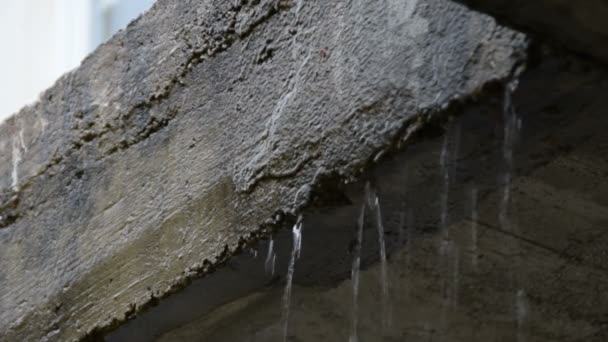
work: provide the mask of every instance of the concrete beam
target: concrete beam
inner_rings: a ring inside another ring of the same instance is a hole
[[[290,1],[160,0],[151,10],[90,55],[78,69],[62,77],[36,104],[23,110],[0,127],[0,340],[72,341],[85,339],[113,328],[143,308],[186,284],[190,279],[205,274],[284,216],[307,204],[312,187],[325,178],[349,179],[400,139],[404,141],[428,119],[442,115],[451,102],[475,95],[488,83],[507,79],[526,51],[525,36],[496,25],[493,19],[444,0],[377,3],[364,1]]]

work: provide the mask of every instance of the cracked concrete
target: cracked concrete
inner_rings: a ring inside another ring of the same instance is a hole
[[[248,242],[256,239],[284,216],[307,202],[294,200],[297,193],[309,193],[314,181],[351,178],[394,143],[422,127],[425,121],[444,116],[450,103],[477,95],[486,84],[506,79],[525,54],[525,36],[495,24],[494,20],[444,0],[389,2],[389,6],[362,1],[281,1],[159,0],[151,10],[90,55],[78,69],[63,76],[37,103],[24,109],[0,127],[0,340],[70,341],[91,338],[114,327],[222,262]],[[395,9],[402,10],[406,17],[395,16]]]

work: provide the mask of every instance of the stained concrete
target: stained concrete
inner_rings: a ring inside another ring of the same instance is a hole
[[[608,221],[608,139],[607,99],[602,95],[608,91],[608,71],[600,65],[586,62],[540,45],[531,50],[529,68],[522,76],[512,101],[522,124],[518,139],[514,141],[511,196],[501,224],[500,213],[505,189],[503,179],[509,168],[504,159],[504,106],[506,98],[502,87],[488,89],[478,101],[453,110],[451,123],[430,123],[416,135],[416,140],[374,165],[356,184],[334,184],[330,193],[320,191],[312,207],[304,210],[302,254],[296,263],[288,341],[346,341],[351,333],[352,311],[351,263],[356,224],[364,199],[364,184],[369,181],[377,190],[382,210],[388,254],[389,326],[384,329],[375,213],[368,208],[363,240],[363,268],[359,301],[359,336],[362,341],[599,341],[608,340],[608,262],[606,225]],[[283,341],[282,300],[286,271],[292,242],[289,223],[273,235],[277,262],[274,276],[265,271],[267,240],[228,261],[226,265],[108,335],[106,341]],[[445,237],[440,221],[444,178],[440,164],[441,150],[447,136],[448,158],[447,226],[450,232],[450,247],[440,254]],[[477,215],[473,216],[472,189],[477,189]]]
[[[492,19],[445,0],[372,2],[364,1],[289,1],[159,0],[151,10],[90,55],[78,69],[62,77],[35,105],[25,108],[0,127],[0,341],[28,340],[69,341],[94,337],[113,328],[159,298],[182,287],[190,279],[210,271],[248,241],[254,240],[288,213],[306,204],[314,185],[328,178],[349,179],[398,139],[405,140],[428,120],[444,116],[449,102],[475,95],[488,83],[506,79],[525,54],[525,36],[497,25]]]

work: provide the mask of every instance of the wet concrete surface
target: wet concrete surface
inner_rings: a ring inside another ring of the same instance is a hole
[[[302,253],[296,264],[288,337],[290,341],[346,341],[352,333],[352,285],[351,272],[357,220],[364,200],[366,182],[377,192],[382,213],[388,256],[388,308],[382,308],[378,239],[373,209],[367,208],[363,241],[358,336],[363,341],[603,341],[608,337],[608,256],[605,247],[608,243],[608,118],[604,113],[608,100],[601,95],[608,91],[606,72],[600,67],[539,49],[537,59],[522,76],[513,101],[522,126],[514,145],[510,201],[503,207],[504,177],[510,169],[504,159],[503,89],[493,89],[483,98],[455,110],[451,122],[423,130],[417,142],[383,159],[354,184],[326,184],[332,191],[318,193],[315,206],[304,211]],[[109,335],[107,341],[282,341],[281,300],[292,241],[290,228],[294,218],[288,218],[284,228],[273,235],[276,274],[270,275],[265,268],[269,240],[261,241],[257,246],[235,258],[209,277],[203,278]],[[448,175],[446,227],[440,223],[446,170]],[[440,166],[441,151],[447,134],[447,168]],[[445,231],[449,229],[449,242],[444,250]]]

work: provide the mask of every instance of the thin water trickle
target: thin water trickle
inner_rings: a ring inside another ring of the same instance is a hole
[[[458,296],[460,280],[460,249],[456,241],[450,241],[452,254],[451,258],[452,266],[451,295],[451,303],[454,308],[458,305]],[[451,156],[451,172],[452,178],[457,179],[457,168],[460,149],[461,131],[461,127],[458,123],[454,128],[453,140],[453,144]]]
[[[366,182],[365,188],[364,190],[365,202],[369,208],[373,208],[374,206],[374,202],[375,194],[372,188],[371,187],[370,182]]]
[[[441,201],[440,228],[443,236],[443,240],[441,243],[441,249],[442,255],[445,251],[446,245],[449,240],[449,231],[447,226],[448,204],[449,182],[449,172],[448,168],[449,152],[449,136],[446,132],[440,156],[440,163],[443,186],[441,194]]]
[[[405,267],[404,271],[405,275],[405,279],[402,285],[403,291],[401,291],[406,298],[410,297],[411,287],[411,282],[410,278],[411,270],[411,261],[413,257],[413,218],[413,210],[410,208],[407,212],[405,222],[405,244],[404,248],[405,258]]]
[[[522,127],[522,121],[518,116],[512,101],[512,97],[518,86],[518,78],[514,77],[505,87],[503,114],[504,127],[503,148],[503,156],[505,167],[505,171],[503,175],[503,189],[499,212],[499,222],[502,230],[509,231],[514,231],[514,227],[509,216],[509,208],[511,203],[512,189],[513,167],[514,162],[513,153],[516,144]],[[522,281],[519,268],[520,266],[518,262],[514,262],[515,267],[511,272],[515,285],[518,289],[515,294],[515,320],[517,324],[517,342],[525,342],[525,330],[524,328],[529,311],[528,307],[526,290],[521,287]],[[512,241],[515,255],[519,255],[519,246],[517,241]]]
[[[459,249],[455,241],[452,240],[450,229],[448,222],[449,210],[448,204],[449,200],[450,183],[456,168],[460,144],[460,126],[453,127],[451,122],[445,134],[439,161],[442,183],[442,187],[440,195],[440,203],[441,207],[440,220],[441,241],[439,247],[439,268],[442,280],[440,294],[442,298],[441,305],[440,326],[445,334],[449,326],[448,312],[450,307],[456,307],[458,304],[458,291],[460,279],[460,260]]]
[[[412,209],[408,209],[407,220],[407,229],[406,252],[406,266],[409,271],[409,267],[410,269],[413,250],[413,244],[414,222],[414,214]]]
[[[525,342],[525,333],[524,329],[528,314],[528,301],[526,293],[524,289],[519,289],[516,294],[516,301],[517,335],[517,342]]]
[[[351,270],[352,292],[352,302],[351,331],[349,339],[349,342],[358,342],[358,302],[359,290],[360,272],[361,256],[363,237],[363,232],[365,216],[365,204],[363,204],[361,210],[357,223],[356,239],[353,254],[354,256]]]
[[[441,290],[440,294],[441,298],[440,315],[440,326],[443,334],[446,334],[449,326],[449,319],[448,317],[449,309],[454,303],[453,295],[455,282],[454,282],[456,273],[454,270],[454,264],[450,263],[454,261],[453,254],[454,245],[450,241],[444,240],[442,243],[442,254],[440,257],[440,267],[439,269],[441,273]]]
[[[393,263],[397,266],[401,265],[403,259],[407,258],[407,254],[408,242],[406,239],[406,214],[405,205],[403,202],[402,208],[399,214],[398,238],[397,242],[399,247],[403,247],[404,249],[403,254],[399,253],[393,261]],[[399,274],[401,273],[399,268],[395,269],[397,270],[391,272],[393,278],[391,282],[396,290],[395,294],[398,298],[391,298],[394,300],[401,301],[403,295],[407,295],[408,290],[407,287],[407,283],[403,282],[403,274]],[[406,275],[405,278],[407,279],[408,270],[407,265],[403,271]]]
[[[403,205],[399,216],[399,220],[398,241],[398,245],[401,246],[405,246],[407,249],[406,234],[406,227],[405,216],[406,214],[405,209],[405,205]]]
[[[287,341],[289,321],[291,296],[293,276],[295,271],[295,262],[299,257],[302,244],[301,245],[302,233],[302,216],[299,216],[296,223],[292,228],[293,244],[286,281],[286,285],[283,298],[283,341]]]
[[[471,224],[470,228],[471,230],[471,247],[472,245],[471,263],[474,270],[477,270],[479,257],[478,254],[478,219],[477,196],[477,188],[474,187],[471,191]]]
[[[459,259],[460,259],[458,247],[454,244],[451,249],[453,251],[452,260],[452,280],[450,296],[452,306],[457,308],[458,304],[458,295],[460,280],[460,266]]]
[[[441,304],[440,326],[444,333],[447,330],[448,320],[447,316],[450,299],[449,300],[450,277],[448,272],[449,268],[449,260],[450,238],[449,229],[447,224],[448,212],[449,178],[448,162],[449,160],[449,134],[446,132],[441,150],[439,163],[442,181],[442,188],[440,196],[440,231],[441,237],[439,248],[439,269],[441,273],[441,282],[440,295],[442,299]]]
[[[381,293],[382,317],[382,324],[385,329],[389,327],[390,323],[390,312],[388,298],[389,300],[389,291],[388,274],[387,265],[386,248],[384,232],[384,226],[382,220],[381,208],[380,207],[378,195],[375,195],[374,204],[377,220],[376,224],[377,228],[380,257],[380,269],[381,273],[380,277]]]
[[[505,88],[503,114],[504,125],[503,148],[503,158],[505,166],[502,182],[503,187],[499,215],[499,222],[503,230],[510,231],[511,229],[510,222],[508,216],[509,206],[511,198],[512,179],[513,167],[513,150],[521,128],[521,121],[518,117],[512,102],[512,96],[518,85],[518,79],[515,78],[507,84]]]
[[[272,237],[269,241],[267,255],[265,261],[265,270],[266,274],[270,274],[272,277],[274,274],[274,266],[276,258],[276,254],[274,251],[274,242]]]

